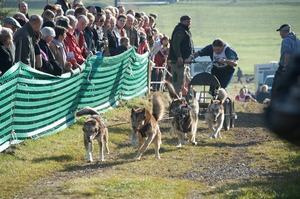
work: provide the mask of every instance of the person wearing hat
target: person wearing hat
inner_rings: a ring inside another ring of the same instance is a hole
[[[15,19],[12,17],[6,17],[3,21],[3,27],[5,27],[10,29],[14,32],[12,33],[15,33],[17,29],[21,28],[21,26],[19,22]]]
[[[42,52],[42,71],[49,74],[56,75],[61,75],[63,71],[63,66],[60,66],[58,62],[56,60],[50,48],[50,44],[56,35],[54,29],[50,27],[45,27],[41,29],[41,40],[39,41],[39,45]]]
[[[281,46],[280,55],[279,66],[275,74],[272,87],[272,97],[275,95],[279,94],[280,89],[280,85],[282,82],[282,77],[287,70],[289,70],[289,64],[292,57],[297,54],[300,54],[300,40],[297,38],[295,33],[291,31],[291,26],[288,24],[283,24],[275,31],[278,31],[282,39]]]
[[[187,60],[193,52],[194,50],[193,46],[192,35],[190,31],[191,23],[191,19],[189,16],[185,15],[180,18],[180,22],[176,26],[173,31],[170,43],[170,53],[168,59],[171,64],[172,76],[173,74],[172,82],[174,86],[175,90],[178,94],[182,91],[184,84],[184,78],[185,60]]]

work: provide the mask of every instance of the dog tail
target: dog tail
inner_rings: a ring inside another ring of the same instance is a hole
[[[227,99],[228,95],[225,89],[224,88],[220,88],[218,91],[218,99],[222,102],[220,103],[225,103],[223,102]]]
[[[154,93],[152,101],[153,105],[152,110],[152,114],[157,121],[161,120],[164,114],[164,104],[161,97],[158,93]]]
[[[100,115],[100,113],[94,109],[90,107],[86,107],[82,109],[77,112],[76,115],[76,116],[80,117],[78,116],[89,115]]]
[[[169,96],[170,96],[172,100],[175,99],[179,99],[179,97],[175,90],[174,86],[169,82],[167,80],[165,83],[169,92]]]

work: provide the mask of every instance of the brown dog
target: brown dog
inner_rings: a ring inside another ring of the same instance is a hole
[[[152,101],[153,105],[153,109],[152,114],[146,108],[142,108],[132,109],[131,114],[131,120],[133,131],[136,135],[137,135],[139,144],[138,147],[138,152],[136,158],[138,160],[140,160],[142,155],[147,149],[152,142],[154,142],[155,146],[155,154],[157,159],[160,159],[159,148],[160,150],[161,140],[161,132],[159,127],[158,122],[162,117],[164,113],[164,106],[162,101],[160,97],[157,93],[154,93]]]
[[[211,132],[210,138],[222,138],[221,134],[220,132],[223,126],[224,121],[225,117],[224,108],[223,104],[227,97],[227,93],[225,89],[222,88],[218,90],[218,99],[212,101],[209,105],[206,113],[205,114],[205,119],[207,123],[210,130],[212,130],[212,134]]]
[[[86,151],[86,157],[88,162],[93,162],[92,151],[93,145],[92,147],[92,142],[94,139],[98,141],[99,146],[100,150],[100,155],[99,159],[104,162],[104,152],[106,147],[107,154],[109,154],[108,141],[108,130],[104,122],[99,113],[95,110],[89,107],[87,107],[77,112],[76,116],[88,115],[92,115],[90,117],[86,119],[83,126],[84,138],[84,144]]]

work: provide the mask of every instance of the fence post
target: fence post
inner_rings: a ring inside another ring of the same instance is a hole
[[[148,90],[147,94],[150,95],[150,94],[151,88],[150,90],[151,84],[151,62],[149,58],[148,65]]]

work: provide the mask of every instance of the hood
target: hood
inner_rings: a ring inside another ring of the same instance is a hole
[[[290,32],[287,36],[286,39],[289,39],[296,40],[296,38],[297,38],[295,33],[294,32]]]

